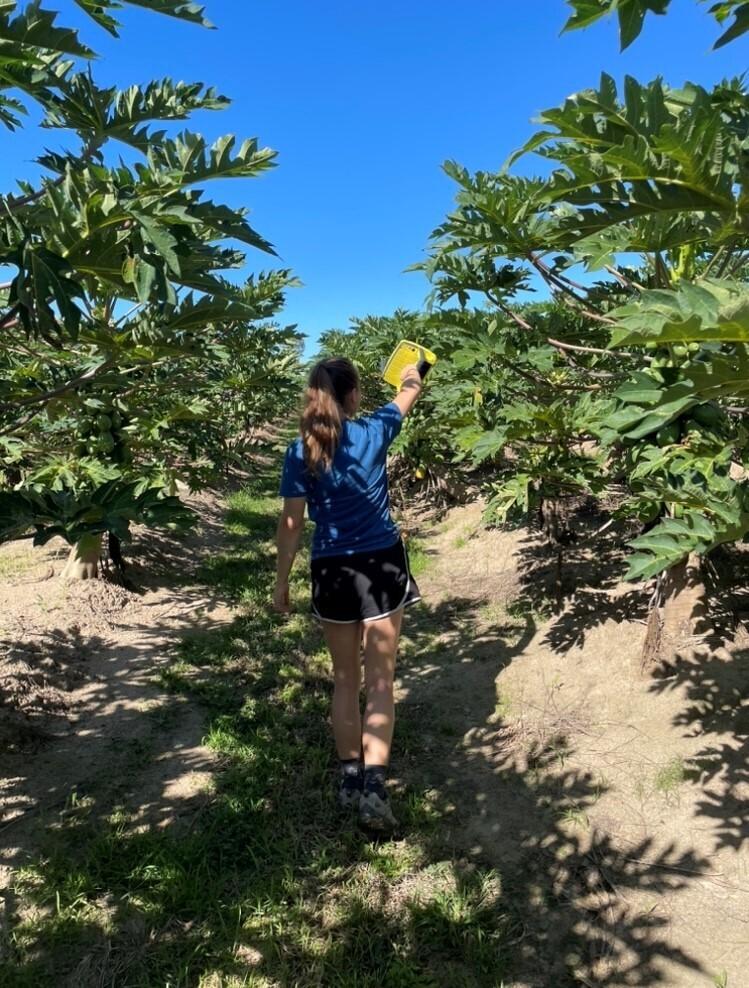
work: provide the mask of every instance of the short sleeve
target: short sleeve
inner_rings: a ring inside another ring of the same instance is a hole
[[[402,416],[399,408],[393,401],[381,407],[368,417],[368,420],[381,435],[385,448],[389,447],[401,431],[402,421]]]
[[[305,480],[305,467],[303,457],[298,443],[292,443],[288,448],[284,459],[282,475],[279,493],[281,497],[307,497],[307,491]]]

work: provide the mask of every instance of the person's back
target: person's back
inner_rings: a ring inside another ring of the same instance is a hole
[[[338,445],[329,468],[314,474],[305,464],[303,440],[299,438],[290,445],[286,455],[280,493],[285,497],[306,496],[309,516],[316,526],[313,544],[313,558],[388,548],[399,538],[398,530],[391,517],[387,480],[387,451],[400,430],[403,418],[395,403],[389,403],[370,415],[343,421]]]

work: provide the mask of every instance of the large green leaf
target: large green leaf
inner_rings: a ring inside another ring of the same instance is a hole
[[[567,4],[574,10],[563,29],[568,30],[585,28],[605,16],[615,13],[618,17],[621,49],[625,49],[640,35],[645,17],[649,13],[664,15],[669,8],[671,0],[567,0]],[[744,0],[720,0],[710,7],[710,12],[720,24],[733,14],[735,20],[714,45],[716,49],[739,37],[749,29],[749,4]]]
[[[60,92],[49,96],[44,101],[47,112],[42,125],[51,128],[74,129],[87,135],[89,143],[101,143],[108,139],[115,139],[128,144],[145,153],[154,145],[159,146],[166,139],[163,131],[151,134],[145,124],[152,121],[175,121],[185,119],[198,110],[221,110],[230,102],[214,90],[199,83],[174,82],[170,78],[152,82],[143,87],[133,86],[125,90],[98,87],[89,73],[71,73],[60,84]]]
[[[16,264],[18,272],[11,283],[8,299],[9,306],[17,308],[19,317],[27,333],[50,339],[58,338],[63,328],[75,340],[81,320],[81,311],[75,301],[84,297],[82,287],[75,279],[73,270],[67,261],[41,244],[26,242],[15,255],[6,256],[5,261]]]
[[[666,518],[646,534],[638,537],[630,543],[635,552],[628,560],[629,566],[625,578],[631,580],[648,579],[681,562],[694,552],[704,554],[719,545],[741,539],[749,530],[749,511],[747,507],[747,492],[739,485],[734,485],[729,495],[722,500],[707,498],[705,505],[698,510],[686,510],[682,519]]]
[[[629,566],[625,578],[630,580],[647,579],[680,562],[692,552],[704,552],[712,543],[716,535],[714,527],[698,514],[691,512],[683,519],[666,518],[648,533],[634,540],[630,543],[635,552],[628,562]]]
[[[206,27],[213,26],[204,18],[204,6],[182,0],[75,0],[78,6],[102,27],[116,37],[120,23],[112,13],[121,9],[127,4],[146,8],[152,11],[200,24]]]
[[[615,395],[621,406],[601,422],[603,429],[609,429],[630,440],[642,439],[674,421],[694,406],[721,399],[741,400],[749,396],[749,353],[743,351],[732,356],[715,354],[705,360],[696,361],[683,372],[683,379],[669,387],[664,387],[647,374],[638,374],[630,382],[618,389]]]
[[[573,8],[573,13],[568,20],[564,29],[569,30],[584,28],[607,15],[615,13],[618,17],[621,49],[626,49],[640,34],[646,13],[665,14],[671,0],[567,0],[568,5]]]
[[[16,4],[0,6],[0,41],[10,46],[19,45],[31,50],[37,48],[50,52],[66,54],[84,58],[91,58],[95,53],[80,41],[76,30],[56,26],[57,12],[48,10],[41,6],[41,0],[30,0],[27,6],[12,16]]]
[[[707,239],[719,243],[744,238],[749,204],[741,195],[738,180],[744,166],[742,145],[749,119],[749,107],[742,82],[727,84],[712,94],[692,83],[680,91],[667,90],[658,79],[645,86],[627,76],[621,98],[612,78],[603,74],[598,90],[586,90],[569,97],[562,106],[545,111],[540,117],[543,127],[512,159],[531,150],[560,164],[536,197],[558,212],[559,220],[555,242],[581,243],[580,252],[590,254],[596,262],[626,250],[658,250]],[[613,228],[622,232],[597,244],[594,238]],[[723,111],[728,104],[731,108],[730,116]]]
[[[717,49],[740,37],[749,30],[749,3],[744,0],[721,0],[713,5],[709,10],[721,24],[733,14],[734,20],[713,46]]]
[[[611,343],[616,347],[639,346],[652,342],[662,344],[692,342],[726,342],[749,343],[749,285],[734,281],[704,281],[697,284],[683,282],[674,290],[646,290],[637,301],[621,307],[612,313],[618,324],[612,332]]]

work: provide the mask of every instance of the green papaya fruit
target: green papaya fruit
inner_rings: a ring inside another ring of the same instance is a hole
[[[681,431],[678,421],[674,421],[660,428],[656,434],[656,442],[661,447],[675,444],[680,441]]]
[[[695,421],[701,425],[709,427],[715,427],[721,423],[723,419],[723,414],[721,410],[717,405],[710,403],[706,403],[696,406],[691,410],[690,415]]]

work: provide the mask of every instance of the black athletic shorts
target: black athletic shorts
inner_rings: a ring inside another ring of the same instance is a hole
[[[347,555],[328,556],[312,560],[311,568],[312,588],[312,612],[319,619],[336,623],[352,623],[375,620],[390,614],[421,599],[418,587],[410,574],[407,552],[401,539],[388,548]]]

